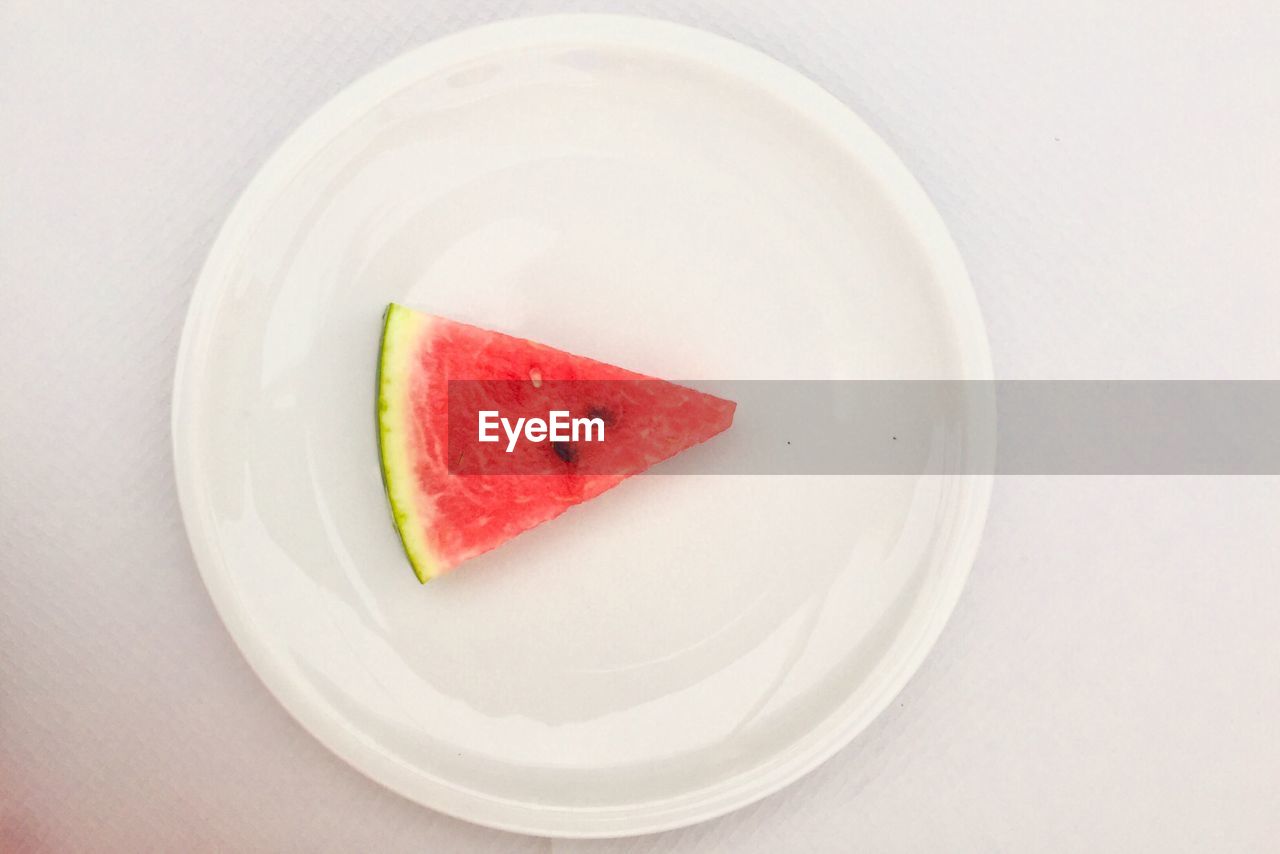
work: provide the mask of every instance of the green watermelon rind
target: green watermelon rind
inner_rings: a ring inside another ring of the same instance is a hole
[[[407,557],[418,580],[424,584],[439,574],[440,563],[426,541],[424,532],[429,528],[415,488],[416,474],[409,449],[408,438],[412,423],[407,410],[410,397],[408,388],[417,348],[429,320],[423,315],[393,303],[388,305],[384,315],[377,375],[377,430],[381,474],[396,529]]]

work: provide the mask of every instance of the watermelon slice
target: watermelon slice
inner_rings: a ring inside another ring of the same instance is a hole
[[[523,339],[418,312],[392,303],[385,313],[378,377],[378,426],[382,473],[396,526],[415,574],[423,583],[607,490],[653,464],[710,438],[731,426],[735,403]],[[480,444],[475,417],[482,410],[498,411],[514,425],[516,416],[560,410],[600,419],[602,441],[523,441],[512,451],[505,433],[498,442]]]

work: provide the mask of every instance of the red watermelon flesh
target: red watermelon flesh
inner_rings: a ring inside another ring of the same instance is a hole
[[[736,405],[730,401],[516,337],[391,305],[385,315],[379,370],[378,417],[382,470],[397,529],[416,575],[424,582],[615,486],[623,480],[730,427]],[[604,441],[530,442],[522,437],[508,453],[508,435],[499,427],[496,442],[482,443],[477,440],[477,417],[481,410],[498,412],[514,426],[518,417],[546,417],[553,409],[600,420],[603,425]]]

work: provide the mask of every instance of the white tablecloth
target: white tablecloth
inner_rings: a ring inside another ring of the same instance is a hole
[[[59,3],[13,0],[0,7],[0,741],[0,850],[481,851],[1265,851],[1280,841],[1280,514],[1280,478],[1021,477],[998,480],[985,541],[967,592],[930,660],[886,715],[818,772],[760,804],[699,827],[627,841],[555,843],[477,828],[405,802],[344,765],[293,723],[246,666],[213,612],[183,536],[172,478],[168,420],[171,375],[182,321],[197,270],[224,215],[265,157],[302,119],[358,75],[435,36],[498,17],[564,10],[631,11],[688,22],[758,47],[825,84],[887,138],[933,196],[966,256],[988,324],[998,376],[1010,378],[1280,378],[1280,13],[1274,3],[1144,3],[760,2],[369,2]]]

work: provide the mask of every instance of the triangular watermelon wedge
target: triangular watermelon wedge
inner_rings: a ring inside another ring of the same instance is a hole
[[[385,313],[378,377],[378,433],[382,472],[396,527],[416,575],[423,583],[607,490],[628,477],[726,430],[732,422],[735,403],[530,341],[415,311],[392,303]],[[478,444],[473,437],[475,414],[485,409],[522,415],[546,407],[601,417],[602,442],[521,442],[516,452],[507,452],[507,435],[494,444]]]

